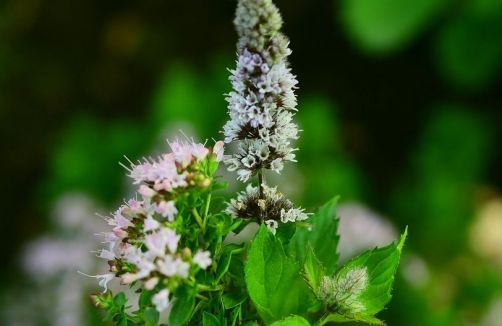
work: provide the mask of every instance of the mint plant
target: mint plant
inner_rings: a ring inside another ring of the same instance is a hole
[[[268,185],[265,179],[265,170],[280,173],[285,163],[296,161],[291,141],[298,138],[298,128],[293,119],[297,104],[294,92],[297,82],[288,65],[289,41],[280,31],[282,20],[277,8],[268,0],[239,0],[234,23],[239,34],[237,66],[230,78],[233,89],[227,96],[230,119],[223,128],[225,139],[209,146],[191,141],[168,141],[171,151],[155,159],[147,159],[125,166],[139,197],[131,199],[105,219],[112,229],[102,234],[106,247],[98,251],[98,256],[108,261],[109,273],[94,276],[104,288],[104,293],[91,295],[93,305],[106,311],[105,321],[110,319],[117,325],[324,325],[330,322],[360,321],[372,324],[383,324],[375,315],[389,302],[392,283],[406,236],[406,230],[398,243],[367,251],[338,269],[336,198],[312,214],[296,206],[275,187]],[[218,190],[227,186],[215,173],[221,161],[227,165],[229,171],[236,171],[238,180],[246,182],[256,177],[257,185],[248,184],[245,190],[223,207],[215,200]],[[141,294],[136,308],[131,310],[125,293],[111,294],[106,285],[115,278]],[[250,244],[225,242],[231,232],[240,233],[249,223],[258,223],[260,227]],[[224,143],[238,142],[238,151],[230,155],[224,155]]]

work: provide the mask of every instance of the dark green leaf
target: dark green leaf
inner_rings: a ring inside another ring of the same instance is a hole
[[[295,223],[279,223],[279,226],[276,231],[276,236],[279,240],[280,239],[283,244],[284,245],[288,244],[295,233],[296,229],[297,228]]]
[[[225,294],[222,298],[222,302],[224,306],[225,309],[229,309],[234,307],[240,304],[245,301],[248,297],[248,295],[247,294],[239,293],[227,293],[229,294]]]
[[[251,244],[248,254],[248,259],[245,265],[245,275],[248,291],[260,315],[266,323],[271,323],[292,314],[297,314],[306,313],[308,306],[308,296],[310,291],[301,276],[299,265],[292,259],[286,256],[281,242],[262,224],[254,239]]]
[[[218,282],[221,278],[228,270],[232,257],[233,253],[238,253],[244,250],[244,246],[245,244],[243,243],[239,245],[231,243],[231,244],[224,245],[226,246],[222,249],[222,253],[219,259],[217,268],[216,273],[216,281]]]
[[[312,229],[298,228],[290,243],[286,249],[291,256],[296,257],[297,261],[303,263],[306,257],[309,244],[311,245],[317,258],[321,263],[325,269],[327,275],[331,275],[336,269],[338,261],[337,247],[339,239],[337,234],[338,222],[335,209],[338,198],[338,196],[327,203],[305,221],[312,225]]]

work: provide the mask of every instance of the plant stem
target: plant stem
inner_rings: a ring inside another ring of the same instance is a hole
[[[258,177],[259,189],[260,199],[265,199],[263,188],[263,185],[261,185],[265,182],[265,178],[264,175],[263,170],[260,170],[258,173]]]
[[[205,226],[199,214],[195,208],[196,207],[192,208],[192,213],[194,216],[198,224],[201,228],[203,233],[205,232]]]
[[[206,204],[203,219],[203,229],[205,229],[207,221],[207,220],[209,209],[210,204],[211,200],[211,194],[212,196],[211,190],[208,194],[206,201]]]

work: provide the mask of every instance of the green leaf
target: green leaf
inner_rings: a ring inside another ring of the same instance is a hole
[[[310,323],[302,317],[298,316],[292,316],[283,319],[274,323],[270,325],[272,326],[310,326]]]
[[[348,33],[359,46],[366,51],[380,53],[386,53],[401,49],[408,44],[430,25],[438,15],[442,12],[449,0],[429,0],[413,1],[391,0],[345,0],[341,2],[341,17]]]
[[[226,246],[222,249],[222,253],[219,259],[217,268],[216,273],[216,282],[218,282],[224,274],[228,271],[232,257],[233,254],[236,253],[242,252],[244,249],[245,243],[243,243],[239,245],[232,243],[230,244],[224,245]]]
[[[305,221],[312,225],[312,229],[298,228],[290,243],[286,248],[290,256],[296,257],[296,260],[302,263],[305,261],[309,244],[311,245],[317,258],[325,268],[326,274],[331,275],[336,269],[338,262],[337,246],[340,237],[337,235],[338,221],[335,210],[338,198],[338,196],[327,203]]]
[[[323,267],[316,257],[311,246],[310,245],[307,252],[307,256],[305,260],[304,267],[304,273],[306,280],[314,293],[316,292],[324,276],[325,276],[325,272]]]
[[[124,293],[123,292],[119,292],[114,298],[114,303],[117,307],[121,307],[124,306],[127,301],[127,299]]]
[[[337,272],[333,278],[328,278],[324,278],[318,294],[330,306],[329,309],[334,312],[330,318],[331,321],[347,321],[354,320],[374,324],[382,324],[382,322],[373,316],[383,309],[391,298],[391,290],[395,274],[399,261],[402,248],[407,235],[407,228],[396,246],[393,242],[385,247],[370,250],[351,260]],[[324,282],[328,279],[330,282]]]
[[[204,311],[203,314],[203,320],[202,322],[203,326],[220,326],[221,324],[217,317],[209,313]]]
[[[225,294],[222,298],[222,302],[224,306],[225,309],[229,309],[234,307],[242,303],[248,298],[248,294],[238,293],[227,293],[229,294]]]
[[[169,326],[180,326],[184,324],[188,321],[191,316],[193,309],[194,311],[195,300],[195,296],[186,294],[180,297],[176,298],[172,306],[171,312],[169,316]]]
[[[299,314],[306,313],[308,306],[308,300],[309,290],[306,284],[301,277],[299,265],[292,259],[285,254],[281,241],[279,240],[262,224],[250,246],[248,254],[248,258],[245,264],[245,278],[249,293],[260,315],[267,324],[278,320],[292,314]]]

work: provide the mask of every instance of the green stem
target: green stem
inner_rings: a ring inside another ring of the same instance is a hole
[[[208,194],[206,201],[206,203],[203,220],[203,229],[205,229],[207,222],[207,221],[211,199],[212,194],[211,191]]]
[[[206,291],[210,292],[214,292],[219,291],[224,289],[225,288],[221,285],[219,285],[215,287],[211,287],[206,285],[198,284],[197,287],[198,292],[204,292]]]
[[[202,230],[203,234],[205,231],[205,226],[199,214],[195,208],[196,207],[192,208],[192,213],[194,216],[198,224]]]

